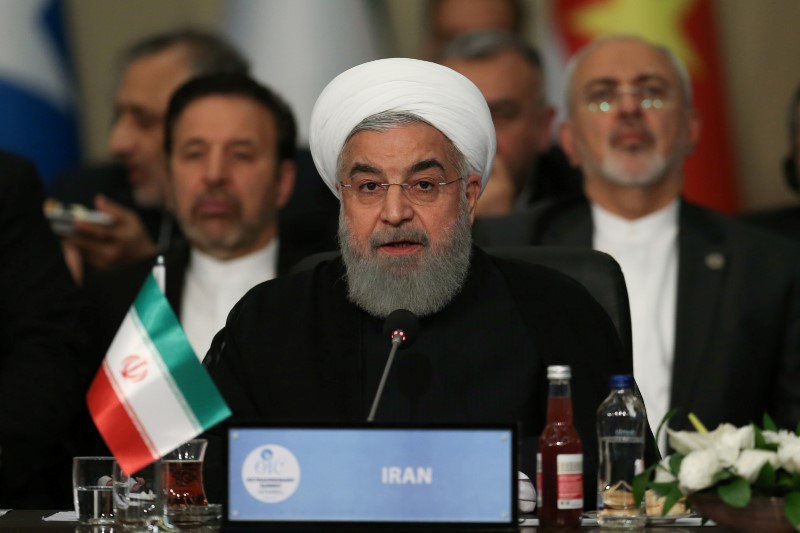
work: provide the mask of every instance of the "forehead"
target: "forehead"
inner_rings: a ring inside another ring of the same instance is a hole
[[[443,64],[462,74],[475,84],[488,100],[495,95],[499,97],[502,93],[513,92],[519,92],[536,97],[540,89],[541,75],[535,68],[518,53],[510,50],[506,50],[490,57],[471,59],[452,58],[444,61]]]
[[[342,161],[345,167],[357,162],[367,162],[374,165],[385,167],[410,165],[422,159],[437,158],[443,163],[451,155],[452,145],[449,139],[437,129],[425,123],[411,123],[392,127],[382,131],[363,130],[353,135],[344,146],[342,152]]]
[[[255,138],[268,139],[274,137],[276,133],[276,125],[271,112],[261,105],[250,98],[236,95],[209,95],[196,99],[187,105],[176,121],[175,126],[175,139],[186,136],[201,137],[211,139],[225,139],[233,137],[242,138]]]
[[[447,34],[465,33],[473,31],[488,29],[501,29],[510,31],[514,30],[514,9],[511,1],[497,0],[439,0],[436,12],[436,21],[440,30]]]
[[[620,83],[629,83],[646,76],[656,76],[662,78],[675,87],[679,85],[679,78],[671,62],[664,52],[646,43],[632,40],[621,40],[602,44],[585,56],[576,67],[574,75],[574,87],[580,88],[590,83],[598,81],[606,81]]]
[[[125,70],[118,89],[118,98],[145,101],[165,111],[171,94],[190,76],[189,68],[185,54],[178,48],[173,48],[141,57],[131,62]]]

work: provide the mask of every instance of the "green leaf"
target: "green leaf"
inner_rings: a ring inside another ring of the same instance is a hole
[[[787,489],[787,492],[792,492],[796,491],[800,492],[800,473],[795,473],[790,475],[788,474],[780,476],[778,481],[778,485]],[[781,469],[780,473],[785,473],[785,471]]]
[[[641,506],[642,500],[644,499],[646,490],[649,483],[649,475],[653,465],[645,471],[635,477],[632,484],[633,494],[635,506],[637,507]]]
[[[719,486],[717,492],[721,499],[726,503],[734,507],[744,507],[749,503],[751,496],[751,488],[746,479],[737,476],[729,483]]]
[[[794,492],[787,494],[784,500],[784,515],[794,527],[796,530],[800,531],[800,491],[798,492]]]
[[[664,416],[659,424],[655,437],[655,442],[658,443],[660,434],[662,430],[665,425],[680,409],[676,407],[668,411],[666,415]],[[798,424],[798,433],[800,436],[800,424]]]
[[[788,492],[795,488],[800,489],[800,484],[796,483],[792,478],[783,476],[777,480],[776,485],[778,488],[786,490]]]
[[[667,496],[672,490],[677,488],[677,482],[670,482],[668,483],[651,483],[650,487],[657,495],[662,496]]]
[[[714,474],[713,478],[714,484],[717,484],[718,482],[727,480],[735,476],[731,471],[726,469],[722,469]]]
[[[661,515],[666,515],[669,511],[683,496],[683,495],[677,485],[677,483],[671,483],[671,489],[666,495]]]
[[[763,416],[763,429],[771,431],[777,431],[778,429],[775,423],[766,411]]]
[[[774,467],[768,462],[765,463],[759,472],[758,476],[754,483],[757,488],[765,489],[769,489],[775,486],[776,482],[776,472]]]
[[[800,436],[800,422],[797,423],[795,434],[798,436]]]
[[[684,454],[676,453],[669,457],[669,468],[671,473],[677,478],[680,471],[680,467],[684,457]]]
[[[761,430],[757,426],[753,425],[754,433],[754,443],[756,449],[766,449],[767,445],[766,441]]]

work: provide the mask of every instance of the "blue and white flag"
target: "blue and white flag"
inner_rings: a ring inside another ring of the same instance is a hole
[[[75,113],[71,63],[66,40],[63,10],[65,3],[58,0],[1,0],[0,5],[0,118],[0,148],[16,152],[33,160],[46,183],[57,173],[75,165],[80,157]]]

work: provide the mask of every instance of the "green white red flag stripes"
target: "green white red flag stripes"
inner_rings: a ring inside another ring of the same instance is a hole
[[[124,471],[130,474],[166,454],[179,445],[229,417],[231,413],[207,372],[198,360],[168,302],[151,273],[147,279],[117,333],[87,395],[87,405],[97,428]]]

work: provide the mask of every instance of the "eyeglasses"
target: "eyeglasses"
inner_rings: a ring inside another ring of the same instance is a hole
[[[607,113],[616,110],[619,106],[623,96],[627,94],[631,96],[640,109],[660,109],[670,104],[671,92],[669,87],[657,84],[605,86],[590,89],[583,95],[587,108],[590,112],[600,112]]]
[[[462,180],[464,178],[458,178],[450,181],[440,182],[433,181],[429,178],[418,178],[405,183],[383,183],[372,180],[358,180],[350,184],[340,181],[340,185],[351,194],[361,205],[374,205],[384,200],[390,186],[397,186],[401,188],[407,198],[413,203],[419,205],[431,204],[437,200],[444,187],[451,184]]]

